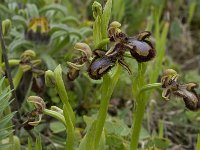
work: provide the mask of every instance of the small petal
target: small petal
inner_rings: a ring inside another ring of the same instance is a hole
[[[42,117],[41,113],[38,117],[38,120],[36,121],[28,122],[28,124],[32,126],[37,126],[41,121]]]
[[[28,102],[33,103],[40,114],[42,114],[42,112],[43,112],[45,108],[45,104],[42,98],[37,96],[29,96],[27,100]]]
[[[68,65],[72,68],[77,69],[75,70],[79,70],[85,65],[83,64],[78,64],[70,62],[67,62]]]
[[[88,59],[90,59],[92,55],[92,52],[89,46],[85,43],[76,43],[74,47],[75,49],[80,51],[84,53],[85,55],[85,57],[86,55]]]

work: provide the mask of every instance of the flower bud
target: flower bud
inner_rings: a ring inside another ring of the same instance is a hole
[[[121,26],[121,24],[119,22],[115,21],[113,21],[110,25],[110,27],[115,28],[120,28]]]
[[[102,15],[102,7],[100,3],[95,1],[92,6],[93,16],[95,18],[98,16]]]
[[[63,110],[56,106],[51,106],[51,110],[55,111],[61,114],[63,114]]]
[[[171,80],[172,82],[172,80],[176,82],[178,78],[179,75],[178,74],[175,70],[171,69],[166,69],[163,73],[162,77],[161,78],[161,82],[163,87],[169,86],[168,85]]]
[[[56,83],[55,79],[54,74],[51,70],[49,70],[45,72],[45,82],[46,86],[51,87],[55,87],[55,83]]]
[[[22,62],[26,62],[31,60],[36,57],[36,53],[32,50],[28,50],[24,51],[21,55],[21,60]]]
[[[7,35],[12,25],[11,21],[9,19],[5,19],[7,20],[2,21],[2,29],[3,35]]]

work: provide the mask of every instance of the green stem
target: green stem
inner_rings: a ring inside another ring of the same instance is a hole
[[[147,96],[145,92],[155,88],[157,88],[161,86],[161,83],[159,83],[145,84],[145,78],[146,64],[144,63],[139,63],[138,66],[138,74],[136,79],[133,85],[134,85],[133,90],[133,94],[135,94],[136,98],[136,108],[133,112],[133,117],[132,132],[130,148],[130,150],[137,150],[137,146],[138,146],[140,131],[142,126],[143,116],[144,118],[145,109],[147,102]]]
[[[8,62],[10,66],[12,66],[19,65],[20,61],[21,60],[15,59],[11,59],[13,60],[9,60]],[[5,68],[5,63],[2,63],[1,61],[0,66],[0,67]],[[1,51],[0,53],[1,55]]]
[[[63,115],[55,111],[47,109],[45,109],[44,112],[44,114],[48,115],[54,118],[55,118],[61,122],[66,126],[66,124],[65,119]]]
[[[19,67],[15,76],[13,80],[14,88],[16,89],[18,86],[20,82],[23,75],[23,71],[21,67],[19,65]]]
[[[114,74],[111,78],[107,75],[103,78],[102,91],[102,97],[100,105],[100,107],[97,119],[95,130],[94,145],[94,149],[97,150],[99,146],[99,141],[100,143],[101,136],[103,129],[107,114],[107,113],[109,102],[110,99],[117,82],[119,78],[121,70],[121,68],[118,64]]]
[[[113,87],[110,87],[109,80],[110,82],[109,76],[105,76],[103,79],[102,95],[101,104],[100,102],[100,107],[97,119],[96,129],[95,134],[95,139],[94,144],[95,150],[99,149],[98,148],[99,143],[103,129],[104,123],[106,119],[108,107],[110,98],[112,93],[111,88]]]
[[[54,72],[55,77],[56,85],[57,90],[63,104],[63,108],[65,120],[67,127],[67,131],[66,129],[67,134],[66,145],[66,150],[73,150],[74,148],[74,140],[75,136],[74,127],[75,119],[75,115],[71,106],[69,103],[68,98],[67,92],[66,92],[63,80],[62,79],[62,69],[60,65],[57,66]]]
[[[131,139],[130,150],[137,150],[138,143],[139,141],[139,137],[142,124],[143,118],[144,116],[146,103],[145,102],[143,99],[139,99],[142,101],[139,104],[138,102],[137,108],[134,113],[134,117],[133,126]]]
[[[74,128],[73,123],[70,117],[71,117],[69,114],[68,109],[65,104],[63,107],[63,111],[67,127],[67,133],[66,146],[66,150],[73,150],[74,148],[75,131]]]
[[[11,147],[14,148],[14,137],[13,132],[11,132],[11,134],[9,136],[9,143],[13,144]],[[9,105],[7,108],[6,106],[5,112],[4,110],[5,116],[11,114],[11,109]],[[11,119],[8,123],[8,126],[13,126],[12,121]],[[8,130],[14,130],[12,128]]]
[[[197,139],[196,150],[200,150],[200,134],[198,134]]]
[[[130,150],[137,150],[137,146],[138,146],[140,132],[144,115],[145,111],[146,102],[145,95],[143,94],[139,94],[143,86],[144,88],[145,82],[145,78],[146,64],[144,63],[138,63],[138,74],[136,79],[133,85],[133,95],[134,93],[136,97],[136,101],[135,105],[136,105],[134,112],[133,110],[133,117],[132,132],[131,139]]]
[[[58,68],[57,66],[54,72],[56,83],[56,87],[59,95],[63,104],[65,104],[68,112],[69,112],[69,116],[72,116],[70,117],[73,123],[74,121],[75,123],[75,115],[71,106],[69,103],[68,98],[67,92],[66,92],[64,83],[62,77],[62,70],[60,65],[58,65]]]
[[[1,63],[2,65],[2,49],[0,45],[0,65]],[[1,64],[0,66],[0,70],[1,68]]]

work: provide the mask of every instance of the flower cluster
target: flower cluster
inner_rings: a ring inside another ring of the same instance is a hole
[[[151,33],[147,31],[142,32],[137,35],[138,36],[133,37],[129,37],[124,33],[122,32],[120,28],[121,24],[115,21],[111,23],[109,28],[108,31],[108,36],[112,45],[108,51],[100,49],[96,49],[92,52],[90,48],[87,44],[82,43],[80,44],[79,42],[79,49],[77,50],[81,50],[85,54],[79,58],[74,60],[72,63],[68,62],[70,69],[68,73],[68,77],[71,81],[78,77],[80,69],[84,66],[85,62],[86,63],[90,65],[87,65],[88,70],[87,68],[88,73],[91,78],[96,80],[101,79],[102,76],[108,72],[111,68],[115,66],[116,62],[118,62],[121,66],[127,70],[130,75],[131,72],[128,65],[125,61],[124,56],[127,51],[132,55],[132,57],[136,59],[139,63],[148,61],[154,58],[155,56],[155,50],[151,42],[146,39],[150,37]],[[77,49],[77,46],[74,47]]]
[[[178,82],[178,78],[179,76],[175,70],[171,69],[167,69],[163,74],[161,80],[163,91],[162,96],[165,100],[169,100],[171,95],[175,95],[181,97],[185,103],[185,106],[190,110],[194,111],[199,109],[200,107],[200,97],[195,90],[198,86],[196,83],[193,83],[181,84]]]

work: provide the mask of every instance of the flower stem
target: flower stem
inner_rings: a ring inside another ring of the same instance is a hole
[[[65,119],[63,115],[55,111],[47,109],[45,109],[44,112],[44,114],[48,115],[54,118],[55,118],[61,122],[66,126],[66,124]]]
[[[74,148],[74,140],[75,134],[74,129],[75,115],[71,106],[69,103],[68,98],[67,92],[66,92],[64,84],[62,77],[62,69],[60,65],[57,66],[54,72],[55,77],[56,85],[57,90],[63,104],[63,110],[66,124],[67,128],[66,130],[67,134],[66,145],[66,150],[73,150]]]
[[[107,75],[103,78],[102,91],[102,97],[100,105],[100,107],[98,115],[95,129],[94,148],[96,150],[98,149],[100,140],[104,125],[106,119],[107,113],[109,102],[110,99],[117,82],[119,78],[121,70],[121,66],[118,64],[114,74],[112,77],[110,77]]]
[[[19,65],[20,61],[19,59],[10,59],[12,60],[8,60],[9,65],[12,66]],[[3,62],[4,63],[0,63],[0,67],[5,68],[5,63]],[[0,50],[1,51],[1,48]],[[0,53],[1,55],[1,52]]]
[[[104,123],[106,119],[108,107],[110,98],[112,93],[111,89],[113,88],[111,86],[110,88],[109,81],[109,76],[105,76],[103,79],[102,92],[102,97],[100,105],[100,107],[97,119],[96,129],[95,134],[95,138],[94,145],[95,149],[98,149],[98,147],[101,136],[103,129]]]
[[[134,94],[136,99],[135,104],[135,110],[133,112],[133,117],[132,132],[131,139],[130,150],[137,150],[137,146],[138,146],[140,132],[142,124],[142,121],[144,116],[146,103],[145,95],[144,94],[140,94],[140,92],[142,88],[145,84],[145,76],[146,67],[146,63],[138,63],[138,74],[136,79],[133,85],[133,94]]]
[[[131,139],[130,150],[137,150],[138,145],[139,141],[140,132],[142,125],[142,123],[145,111],[145,108],[148,101],[147,96],[148,98],[149,93],[144,93],[155,88],[157,88],[161,86],[161,83],[158,83],[146,84],[145,79],[146,64],[144,63],[138,63],[138,73],[137,77],[134,82],[133,87],[133,94],[135,95],[136,101],[135,105],[136,105],[135,109],[133,112],[133,117],[132,132]]]
[[[137,150],[138,143],[139,141],[139,137],[141,128],[144,115],[145,111],[145,107],[146,105],[145,101],[142,100],[144,99],[140,99],[141,101],[142,102],[138,103],[137,108],[134,113],[134,117],[133,126],[131,139],[130,150]]]

